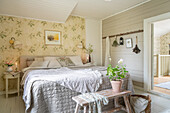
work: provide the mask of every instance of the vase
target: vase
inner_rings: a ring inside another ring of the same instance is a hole
[[[81,53],[81,57],[83,64],[87,63],[86,51],[84,50],[82,50]]]
[[[91,57],[89,53],[89,62],[91,62]]]
[[[13,69],[12,66],[8,66],[6,71],[10,72],[14,70]]]
[[[111,87],[112,85],[113,92],[118,93],[121,91],[122,81],[122,80],[118,81],[110,81],[111,83]]]

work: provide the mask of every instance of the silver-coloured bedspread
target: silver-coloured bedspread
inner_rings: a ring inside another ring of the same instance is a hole
[[[76,96],[80,94],[80,93],[73,91],[63,86],[61,86],[55,83],[56,82],[44,81],[37,81],[33,83],[31,92],[32,94],[31,107],[25,112],[30,113],[74,113],[75,106],[76,104],[72,99],[73,96]],[[103,77],[103,83],[98,90],[110,89],[111,87],[108,77]],[[125,79],[123,84],[122,89],[126,90],[127,89],[133,91],[133,87],[132,82],[130,79]],[[112,107],[113,107],[113,101],[110,101],[111,105],[110,103],[109,106],[105,106],[104,110],[105,109]],[[128,76],[127,78],[129,78]]]

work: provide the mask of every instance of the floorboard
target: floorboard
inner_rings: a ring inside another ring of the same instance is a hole
[[[162,77],[154,77],[154,84],[158,84],[166,82],[170,82],[170,76],[164,76]],[[154,86],[153,89],[154,91],[166,94],[170,95],[170,90],[168,89],[157,87]]]

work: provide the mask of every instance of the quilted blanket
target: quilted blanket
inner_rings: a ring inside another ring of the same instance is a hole
[[[81,91],[76,90],[61,84],[61,82],[57,82],[57,79],[53,80],[55,79],[52,80],[47,77],[45,78],[46,75],[44,74],[41,79],[40,75],[42,74],[38,75],[36,72],[38,71],[30,71],[27,75],[27,77],[25,77],[25,82],[27,85],[26,81],[29,83],[31,79],[29,79],[29,73],[36,73],[37,74],[32,74],[34,79],[36,80],[32,82],[31,80],[31,86],[29,91],[26,86],[25,84],[24,93],[26,89],[27,90],[23,98],[30,96],[29,97],[29,103],[26,103],[26,101],[24,99],[27,110],[26,108],[26,112],[29,113],[73,113],[75,108],[75,103],[72,99],[73,96],[75,96],[79,95]],[[96,82],[100,83],[100,85],[94,90],[89,90],[90,92],[94,91],[107,89],[111,88],[111,86],[108,77],[105,76],[101,77],[101,74],[105,74],[106,71],[102,70],[98,68],[100,70],[100,74],[98,73],[97,68],[90,71],[95,72],[97,72],[97,74],[92,73],[96,76]],[[133,91],[133,86],[131,81],[128,76],[124,81],[122,88],[122,89],[127,90],[127,89]],[[112,107],[114,106],[112,105],[114,104],[110,101],[112,104],[108,104]],[[40,76],[37,78],[39,79],[35,79],[36,78],[36,75]],[[69,71],[71,70],[67,69],[65,69]],[[84,71],[88,71],[90,70],[86,70]],[[44,79],[42,79],[43,77],[44,75]],[[100,82],[101,80],[102,78],[102,82]],[[94,86],[92,89],[95,88]],[[42,69],[41,72],[43,71]]]

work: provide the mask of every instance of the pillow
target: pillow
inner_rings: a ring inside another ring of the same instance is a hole
[[[38,67],[47,68],[47,67],[49,63],[49,61],[33,61],[33,63],[28,67]]]
[[[73,63],[77,66],[83,66],[83,64],[80,56],[71,56],[69,57]]]
[[[29,67],[32,63],[34,60],[34,58],[27,58],[26,63],[27,67]]]
[[[44,59],[42,58],[34,58],[36,62],[37,61],[44,61]]]
[[[35,61],[32,61],[28,60],[27,62],[26,60],[27,66],[28,67]]]
[[[57,57],[44,57],[44,61],[52,61],[57,60]]]
[[[64,57],[60,57],[57,59],[60,64],[64,67],[71,66],[75,66],[75,65],[71,60],[70,58]]]
[[[48,68],[57,68],[61,67],[60,63],[56,60],[51,60],[50,62],[49,60]]]

